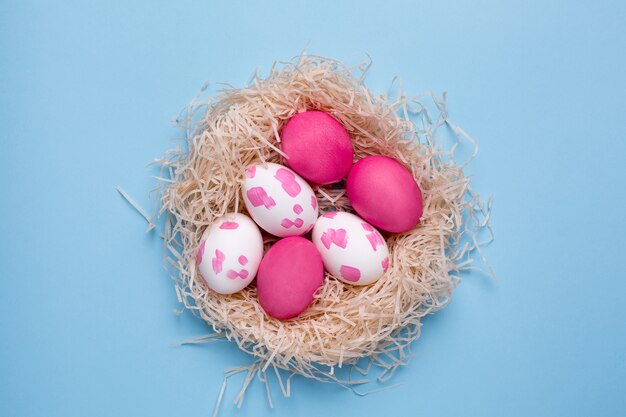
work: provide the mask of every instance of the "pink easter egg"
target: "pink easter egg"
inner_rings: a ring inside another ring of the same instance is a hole
[[[263,255],[263,240],[261,232],[252,219],[242,213],[229,213],[214,221],[203,233],[197,253],[196,258],[200,275],[210,289],[220,294],[232,294],[245,288],[254,278]]]
[[[347,196],[352,206],[362,218],[377,228],[390,232],[397,233],[406,232],[418,224],[422,215],[423,207],[421,191],[410,172],[403,165],[391,158],[383,156],[369,156],[358,161],[351,169],[346,182]]]
[[[287,319],[297,316],[307,308],[313,300],[313,296],[322,284],[324,279],[324,269],[322,259],[320,254],[312,242],[302,237],[293,236],[278,240],[267,252],[260,263],[257,275],[257,291],[260,304],[267,314],[278,319]]]
[[[345,177],[351,167],[354,153],[352,143],[347,131],[339,122],[330,115],[321,111],[305,111],[294,116],[287,122],[283,128],[281,136],[281,149],[287,157],[285,163],[301,176],[310,181],[317,184],[329,184],[339,181]]]
[[[249,167],[243,186],[243,200],[250,215],[261,228],[274,235],[281,237],[304,235],[312,228],[316,220],[318,212],[317,200],[313,190],[307,182],[292,170],[282,165],[270,163]]]
[[[313,243],[320,252],[325,269],[334,277],[348,284],[357,285],[368,285],[373,283],[383,276],[389,266],[389,250],[386,242],[378,230],[357,216],[352,213],[333,211],[319,217],[313,229],[311,238]]]

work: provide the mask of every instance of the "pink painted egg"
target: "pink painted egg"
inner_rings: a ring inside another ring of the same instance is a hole
[[[248,216],[237,213],[231,213],[217,219],[203,234],[197,254],[197,262],[201,276],[209,287],[216,292],[222,294],[232,294],[244,288],[254,279],[263,255],[263,241],[261,233],[257,226]]]
[[[387,270],[389,266],[389,253],[387,245],[381,234],[372,226],[354,214],[343,212],[327,212],[319,218],[314,227],[312,234],[312,241],[321,254],[325,268],[330,274],[346,283],[356,285],[368,285],[378,280]]]
[[[381,230],[396,233],[406,232],[418,224],[422,215],[422,196],[421,191],[410,172],[403,165],[391,158],[383,156],[369,156],[358,161],[351,169],[346,182],[346,189],[348,198],[355,211],[365,220]]]
[[[321,256],[315,246],[307,239],[295,236],[281,239],[270,248],[263,258],[259,267],[257,281],[257,291],[260,304],[267,314],[278,319],[286,319],[297,316],[307,308],[313,300],[313,296],[323,283],[324,277],[324,270]]]
[[[254,220],[261,228],[274,235],[281,237],[301,235],[311,230],[317,218],[318,212],[318,203],[315,195],[308,183],[290,169],[278,164],[268,163],[252,166],[247,170],[243,187],[243,194],[244,202],[249,213]]]
[[[352,164],[354,151],[350,137],[345,128],[335,119],[330,115],[321,111],[307,111],[294,115],[285,125],[281,134],[281,150],[286,154],[286,164],[307,180],[317,184],[328,184],[340,181],[346,176]]]

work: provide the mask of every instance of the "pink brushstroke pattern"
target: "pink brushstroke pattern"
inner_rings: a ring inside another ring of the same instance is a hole
[[[337,211],[330,211],[323,214],[323,217],[332,219],[337,215]]]
[[[237,222],[230,221],[226,221],[222,223],[219,228],[222,229],[229,229],[227,230],[237,229],[239,225]]]
[[[293,226],[297,227],[298,228],[302,227],[304,223],[303,219],[299,218],[297,218],[293,221],[287,218],[284,218],[281,222],[281,226],[288,229],[289,228]]]
[[[389,266],[389,259],[390,258],[386,257],[381,261],[381,264],[385,272],[386,272]]]
[[[225,255],[219,249],[215,249],[215,256],[212,260],[212,266],[214,273],[218,274],[222,271],[224,260],[225,262]]]
[[[312,194],[311,199],[311,205],[313,209],[316,209],[317,207],[317,200],[314,194],[313,196]]]
[[[293,207],[293,209],[294,213],[299,214],[301,214],[303,210],[302,206],[299,204],[295,204]]]
[[[234,270],[230,269],[229,269],[226,274],[229,279],[234,279],[238,278],[245,279],[249,276],[249,272],[247,270],[243,269],[242,270],[238,272]]]
[[[346,280],[350,282],[357,282],[359,279],[361,275],[360,270],[357,268],[345,265],[340,266],[340,273],[342,277]]]
[[[254,187],[247,190],[246,194],[248,199],[254,207],[258,207],[262,205],[267,209],[270,209],[276,205],[276,204],[273,198],[269,196],[263,187]]]
[[[376,231],[374,231],[366,235],[367,238],[371,245],[373,250],[377,252],[377,247],[380,246],[384,245],[384,241],[381,235]]]
[[[347,234],[345,229],[336,229],[330,228],[323,233],[320,239],[326,248],[329,249],[333,243],[338,246],[345,249],[347,245],[348,241]]]
[[[202,262],[205,246],[206,241],[204,240],[202,240],[199,246],[196,258],[198,264],[201,264]]]
[[[362,226],[365,230],[371,232],[367,234],[366,233],[366,237],[370,243],[374,251],[377,251],[377,246],[380,246],[384,244],[384,241],[382,237],[372,226],[367,223],[361,223]]]
[[[256,166],[252,166],[247,170],[246,174],[247,178],[249,178],[251,179],[255,177],[256,171]]]
[[[239,255],[238,262],[242,265],[246,265],[248,262],[248,260],[246,256],[242,255],[240,257]]]
[[[362,222],[361,224],[363,228],[367,231],[371,231],[370,232],[374,230],[372,226],[367,223]]]
[[[279,168],[276,172],[274,177],[281,183],[282,187],[288,195],[292,197],[296,197],[300,193],[301,189],[300,185],[296,181],[294,173],[284,168]]]

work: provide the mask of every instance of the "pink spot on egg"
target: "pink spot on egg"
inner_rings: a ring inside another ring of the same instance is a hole
[[[301,205],[299,204],[295,204],[293,207],[293,209],[294,213],[298,214],[302,213],[303,209]]]
[[[256,166],[252,166],[247,170],[246,174],[247,178],[249,178],[251,179],[255,177],[256,171]]]
[[[270,209],[276,205],[276,204],[273,198],[269,196],[263,187],[254,187],[247,190],[246,194],[248,199],[254,207],[258,207],[262,205],[267,209]]]
[[[296,197],[300,193],[301,189],[295,178],[295,174],[289,170],[284,168],[279,168],[276,172],[274,177],[281,183],[282,187],[288,195],[292,197]]]
[[[239,264],[244,265],[246,265],[248,261],[247,257],[243,255],[240,255],[238,259]]]
[[[230,221],[226,221],[222,223],[219,228],[222,229],[229,229],[227,230],[237,229],[239,225],[237,222]]]
[[[361,223],[362,227],[367,231],[372,231],[374,230],[372,226],[367,223]]]
[[[316,209],[317,207],[317,200],[314,194],[313,196],[312,194],[311,199],[311,205],[313,209]]]
[[[320,239],[326,248],[330,249],[331,245],[334,244],[340,247],[345,249],[347,245],[348,240],[347,238],[347,234],[345,229],[334,229],[330,228],[325,232],[323,233]]]
[[[383,268],[384,271],[386,272],[389,266],[389,259],[390,258],[386,257],[381,261],[381,264]]]
[[[337,211],[330,211],[323,214],[323,217],[332,219],[337,215]]]
[[[293,221],[287,218],[284,218],[281,222],[281,226],[284,228],[289,228],[293,226],[297,227],[298,228],[302,227],[304,223],[303,219],[299,218],[297,218]]]
[[[219,249],[215,249],[215,256],[212,260],[212,266],[214,273],[218,274],[222,271],[223,263],[225,260],[225,255]]]
[[[384,242],[381,235],[376,231],[375,230],[370,233],[366,235],[367,238],[371,245],[373,250],[377,252],[377,246],[381,246],[384,245]]]
[[[249,272],[247,270],[243,269],[239,272],[236,271],[232,269],[229,269],[226,274],[229,279],[233,279],[233,280],[237,278],[245,279],[249,276]]]
[[[196,258],[198,264],[201,264],[202,262],[204,252],[205,248],[205,240],[202,240],[199,246]]]
[[[357,268],[345,265],[340,266],[340,273],[343,278],[347,281],[352,282],[357,282],[359,279],[361,275],[360,270]]]

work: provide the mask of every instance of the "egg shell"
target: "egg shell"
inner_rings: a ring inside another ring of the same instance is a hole
[[[276,242],[268,251],[263,258],[259,267],[257,282],[257,291],[260,304],[267,314],[278,319],[286,319],[294,317],[301,313],[311,304],[315,293],[323,283],[324,277],[324,270],[321,256],[315,246],[307,239],[300,237],[287,237]]]
[[[346,189],[348,198],[352,206],[360,217],[379,229],[395,233],[407,232],[417,225],[422,215],[422,196],[421,191],[410,172],[403,165],[391,158],[383,156],[369,156],[358,161],[351,169],[346,182]]]
[[[386,271],[389,265],[389,252],[386,242],[380,233],[372,226],[354,214],[343,212],[327,212],[319,218],[314,227],[312,234],[312,241],[321,254],[325,268],[330,274],[346,283],[356,285],[368,285],[378,280]]]
[[[246,287],[254,279],[263,255],[263,241],[261,233],[258,227],[248,216],[238,213],[231,213],[217,219],[203,234],[197,254],[197,262],[201,276],[209,287],[216,292],[222,294],[232,294]]]
[[[317,184],[330,184],[341,180],[346,176],[352,164],[354,152],[350,136],[344,127],[334,118],[325,112],[312,110],[299,113],[292,117],[285,125],[281,134],[281,149],[286,155],[285,163],[305,179]]]
[[[261,228],[274,235],[281,237],[301,235],[311,230],[318,216],[318,204],[316,196],[309,184],[290,169],[278,164],[269,163],[261,165],[254,165],[247,170],[243,187],[243,196],[245,205],[252,218]]]

